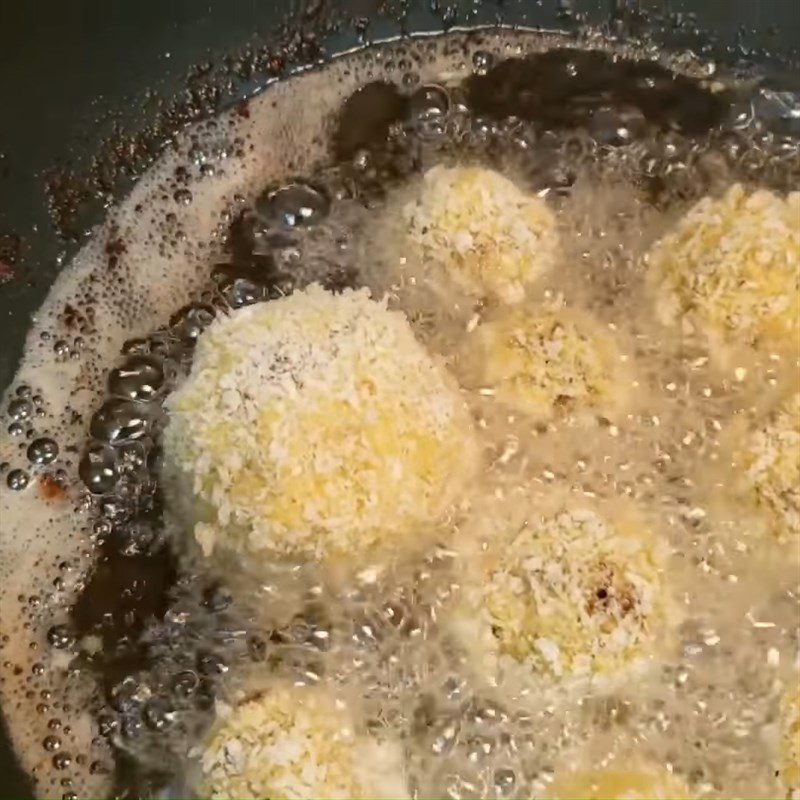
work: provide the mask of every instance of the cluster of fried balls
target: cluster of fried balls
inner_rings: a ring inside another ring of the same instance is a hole
[[[175,490],[192,497],[192,530],[202,555],[231,554],[252,570],[278,556],[363,565],[413,550],[440,535],[480,467],[479,433],[468,408],[469,391],[477,387],[496,404],[536,422],[570,411],[597,413],[612,406],[627,389],[615,335],[583,309],[542,307],[531,301],[531,288],[559,259],[558,216],[547,200],[525,191],[496,171],[474,166],[436,167],[423,176],[416,197],[403,208],[409,247],[444,280],[495,310],[476,329],[469,358],[474,386],[460,386],[443,360],[420,344],[406,316],[363,290],[334,293],[314,285],[281,299],[245,308],[213,323],[200,339],[190,376],[168,401],[171,418],[165,442],[167,469]],[[468,650],[480,649],[479,670],[491,677],[513,666],[544,682],[614,675],[649,657],[671,622],[669,591],[664,579],[666,548],[645,518],[622,519],[591,504],[558,506],[545,513],[523,501],[491,518],[490,545],[466,566],[461,604],[449,617],[450,629]],[[800,193],[787,198],[734,186],[723,197],[701,200],[647,255],[659,315],[666,324],[680,324],[717,346],[784,347],[800,336]],[[214,797],[377,797],[403,786],[397,745],[372,741],[345,708],[320,689],[279,689],[246,701],[217,721],[203,757],[205,793]],[[740,492],[769,515],[779,538],[797,540],[800,484],[800,395],[794,396],[742,444]],[[569,775],[552,787],[559,797],[687,796],[675,778],[645,771]],[[383,753],[382,784],[376,784],[362,768],[366,752]]]

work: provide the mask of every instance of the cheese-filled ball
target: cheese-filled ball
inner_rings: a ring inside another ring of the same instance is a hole
[[[670,324],[688,324],[709,338],[712,343],[778,347],[796,346],[800,336],[800,194],[795,192],[784,198],[764,189],[751,192],[737,183],[720,198],[707,197],[698,202],[650,252],[649,259],[657,294],[657,311],[663,322]]]
[[[740,498],[756,507],[762,515],[766,527],[779,541],[800,543],[800,393],[795,393],[772,413],[762,425],[748,432],[735,454],[737,477],[735,483]]]
[[[211,325],[199,341],[190,376],[169,400],[170,421],[165,434],[165,460],[180,505],[189,494],[196,522],[195,535],[207,556],[218,547],[242,556],[297,554],[319,558],[360,556],[382,547],[407,547],[429,532],[457,500],[475,464],[471,420],[455,382],[415,339],[404,315],[372,300],[366,290],[333,294],[313,285],[290,296],[236,311]]]
[[[223,800],[277,798],[400,798],[408,796],[400,746],[396,742],[376,739],[358,730],[352,714],[345,704],[320,687],[277,686],[268,692],[223,711],[216,721],[204,746],[201,758],[200,796]]]
[[[404,207],[403,212],[408,228],[408,235],[423,261],[444,269],[452,281],[468,293],[510,303],[520,302],[525,295],[525,286],[549,270],[555,262],[558,248],[555,217],[544,199],[524,193],[512,181],[492,169],[470,166],[447,167],[440,165],[425,172],[416,198]]]
[[[673,610],[664,574],[666,546],[638,516],[612,518],[585,504],[562,505],[553,511],[542,511],[536,502],[525,508],[497,514],[479,527],[484,549],[468,561],[460,605],[453,616],[453,630],[465,649],[478,656],[478,668],[492,676],[523,667],[525,673],[548,681],[614,675],[653,656],[657,643],[665,639]]]
[[[587,314],[567,308],[551,310],[519,306],[501,317],[480,325],[470,342],[471,349],[464,359],[470,382],[479,382],[482,388],[491,391],[497,401],[537,419],[547,419],[561,412],[610,411],[622,404],[628,388],[619,351],[610,331]]]

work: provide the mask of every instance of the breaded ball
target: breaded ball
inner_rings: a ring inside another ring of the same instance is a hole
[[[558,246],[555,217],[543,198],[524,193],[511,181],[496,171],[479,167],[448,167],[440,165],[425,172],[417,198],[405,206],[403,211],[411,242],[418,248],[421,259],[445,269],[450,278],[466,292],[510,303],[523,300],[526,285],[550,269],[555,262]]]
[[[559,411],[611,410],[620,404],[627,390],[620,354],[610,332],[586,314],[570,309],[544,310],[520,306],[500,318],[481,325],[476,331],[465,361],[467,369],[482,388],[490,390],[496,399],[509,407],[540,420],[550,418]]]
[[[207,555],[219,546],[240,555],[299,554],[316,557],[366,555],[376,548],[409,546],[451,508],[475,465],[471,420],[455,382],[415,339],[404,315],[370,298],[366,290],[332,294],[315,285],[285,298],[244,308],[212,324],[199,341],[190,376],[169,400],[170,421],[164,438],[167,472],[177,476],[175,494],[185,485],[197,510],[195,535]]]
[[[774,411],[763,425],[749,432],[744,442],[735,455],[738,474],[736,485],[740,498],[752,504],[763,514],[768,529],[779,541],[800,543],[800,393],[796,393]]]
[[[396,742],[378,740],[357,731],[352,715],[344,704],[319,687],[276,686],[267,693],[223,711],[213,727],[202,754],[199,796],[224,799],[301,798],[393,798],[408,796],[402,761],[402,751]]]
[[[479,530],[486,549],[468,559],[461,604],[455,613],[453,630],[465,649],[478,654],[479,668],[495,676],[524,667],[525,673],[552,679],[566,679],[613,675],[653,654],[657,641],[665,639],[673,612],[663,572],[666,555],[665,544],[636,516],[607,517],[588,505],[559,505],[555,511],[542,511],[538,501],[505,514],[489,511]]]
[[[548,791],[548,797],[557,800],[680,800],[690,797],[686,786],[666,769],[654,767],[640,771],[627,769],[623,770],[590,770],[570,773],[557,778]]]
[[[764,189],[750,192],[737,183],[720,198],[707,197],[698,202],[649,253],[650,268],[658,293],[657,310],[662,321],[668,324],[687,323],[707,336],[713,344],[741,344],[768,347],[795,346],[800,339],[800,193],[794,192],[784,198]]]

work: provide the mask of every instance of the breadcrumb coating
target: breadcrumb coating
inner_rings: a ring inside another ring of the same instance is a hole
[[[218,545],[239,554],[300,553],[319,558],[366,553],[374,548],[406,546],[432,527],[456,501],[476,462],[471,420],[457,385],[415,339],[405,317],[370,298],[366,290],[333,294],[314,286],[285,298],[245,308],[213,324],[200,339],[190,377],[169,399],[170,422],[164,440],[167,461],[193,494],[198,521],[194,533],[207,555]]]
[[[399,746],[394,742],[376,740],[356,731],[352,716],[346,706],[321,688],[283,686],[231,708],[224,708],[212,730],[201,757],[202,776],[199,796],[231,800],[238,798],[261,800],[265,798],[391,798],[408,796]]]
[[[496,171],[479,167],[449,167],[437,165],[424,174],[418,197],[404,207],[403,212],[411,242],[417,247],[423,260],[445,269],[450,278],[466,292],[515,304],[524,298],[525,286],[552,268],[556,259],[558,246],[555,216],[542,198],[524,193],[511,181]]]
[[[734,456],[739,470],[737,487],[740,497],[754,505],[765,517],[768,528],[779,541],[800,543],[800,393],[795,393],[785,402],[759,427],[750,431]]]
[[[477,328],[475,354],[467,357],[467,361],[481,360],[476,372],[482,386],[490,390],[498,401],[537,419],[548,419],[560,411],[611,410],[621,404],[627,389],[619,351],[610,332],[588,315],[571,309],[544,310],[520,306],[498,319],[486,323]]]
[[[657,312],[665,324],[689,324],[707,336],[713,344],[739,344],[768,347],[796,346],[800,338],[800,193],[794,192],[783,198],[767,190],[748,191],[737,183],[720,198],[707,197],[698,202],[650,252],[649,261],[658,294]]]
[[[665,544],[640,520],[607,518],[591,507],[561,507],[556,512],[537,513],[536,508],[504,518],[499,514],[484,533],[486,548],[467,568],[461,605],[454,616],[454,632],[467,649],[479,652],[480,667],[492,675],[519,664],[532,674],[554,680],[612,675],[648,658],[671,626],[673,610],[663,572],[666,555]]]

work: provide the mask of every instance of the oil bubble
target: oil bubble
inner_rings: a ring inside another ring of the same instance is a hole
[[[43,437],[34,440],[27,449],[27,456],[30,462],[37,465],[44,465],[52,463],[58,457],[59,451],[58,444],[52,439]]]
[[[47,639],[50,645],[58,649],[64,649],[69,647],[74,643],[74,638],[66,625],[54,625],[48,630]]]
[[[15,491],[20,491],[24,489],[28,486],[30,478],[27,472],[21,469],[14,469],[8,473],[6,482],[9,488]]]
[[[30,401],[24,398],[13,400],[9,403],[8,410],[9,417],[15,421],[23,421],[28,419],[32,416],[33,409]]]
[[[121,366],[111,371],[109,378],[109,391],[112,396],[133,401],[145,402],[155,399],[164,386],[164,375],[163,362],[154,356],[144,355],[136,355],[131,357]]]
[[[292,183],[264,195],[256,203],[256,212],[265,221],[286,228],[291,228],[314,225],[327,216],[330,209],[330,200],[319,190],[303,183]]]
[[[85,486],[94,494],[102,494],[111,490],[115,485],[119,477],[117,456],[112,447],[101,444],[92,444],[86,451],[79,465],[79,475]]]
[[[170,320],[170,325],[175,334],[184,341],[194,343],[200,335],[213,321],[216,315],[214,310],[211,306],[200,304],[190,304],[179,310]]]
[[[111,444],[126,442],[142,438],[148,433],[151,428],[153,420],[152,411],[148,406],[118,399],[113,399],[107,401],[94,415],[90,424],[90,432],[93,437],[101,441]]]

